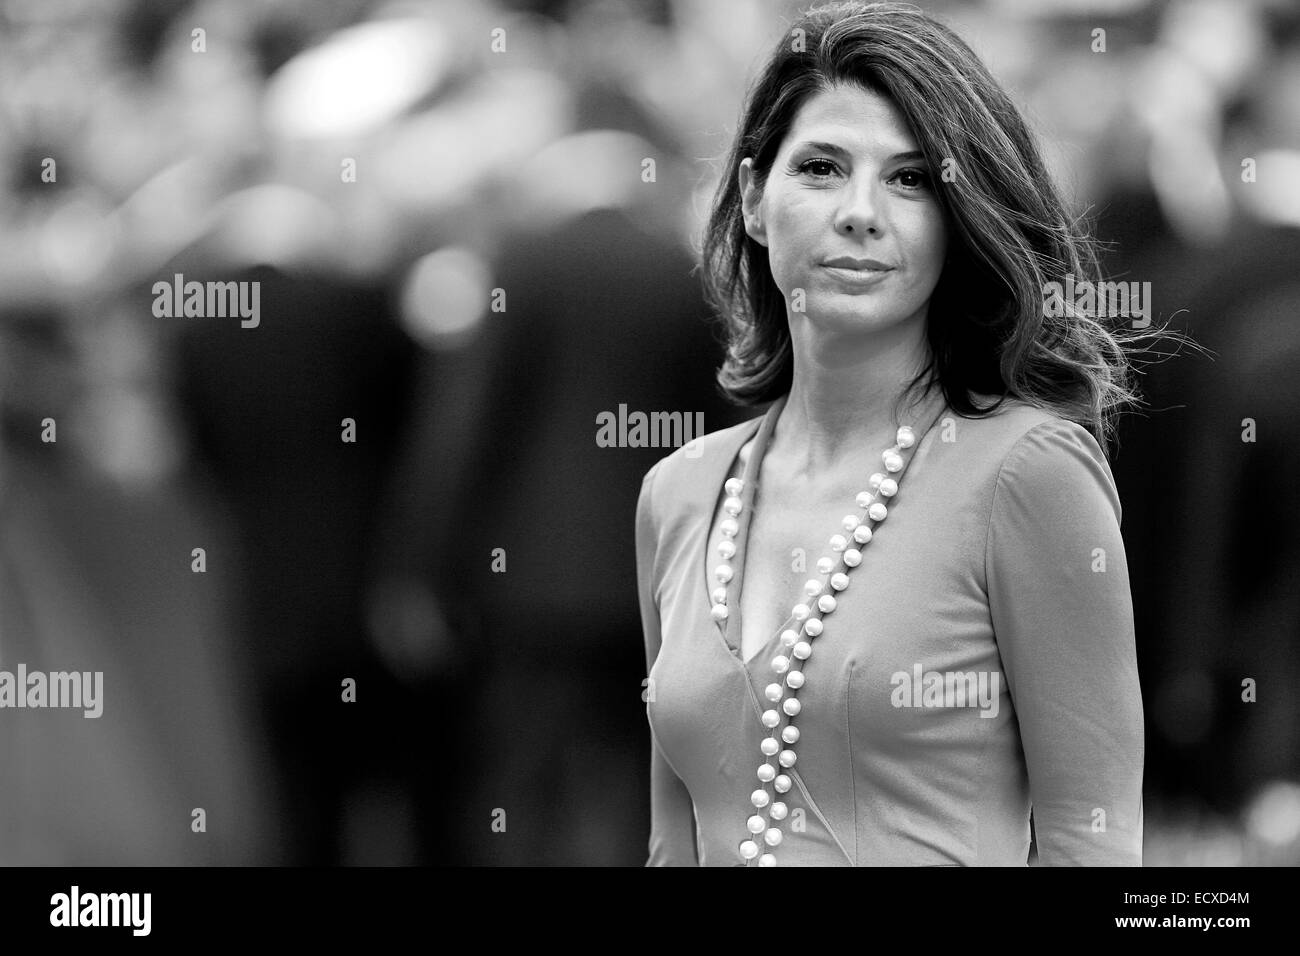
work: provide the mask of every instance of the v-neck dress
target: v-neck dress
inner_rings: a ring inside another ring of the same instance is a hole
[[[1086,429],[1049,411],[1009,398],[997,413],[965,419],[938,400],[899,480],[899,489],[812,647],[797,716],[798,739],[781,845],[773,849],[779,865],[1026,865],[1032,831],[1041,865],[1142,865],[1143,717],[1119,496],[1104,453]],[[748,662],[741,659],[739,620],[715,621],[710,614],[725,479],[747,476],[728,603],[736,608],[743,585],[746,534],[767,437],[784,403],[776,402],[764,416],[701,437],[656,463],[644,477],[637,508],[635,542],[648,674],[644,696],[652,740],[650,865],[756,865],[740,857],[762,756],[764,688],[777,679],[769,666],[786,621]],[[826,579],[814,569],[839,527],[807,530],[807,577]],[[802,592],[772,597],[793,608]],[[738,454],[754,438],[747,463]]]

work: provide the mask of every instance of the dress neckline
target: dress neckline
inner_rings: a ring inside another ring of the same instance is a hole
[[[788,392],[774,401],[761,420],[742,473],[743,487],[741,499],[743,507],[739,519],[738,537],[741,543],[731,561],[737,586],[735,603],[730,606],[728,619],[714,622],[720,636],[737,660],[748,670],[769,648],[772,642],[793,619],[789,615],[747,660],[743,655],[743,629],[740,598],[749,547],[749,528],[753,512],[753,502],[757,489],[757,478],[767,445],[788,397]],[[706,550],[706,585],[712,580],[710,548],[712,544],[707,535],[712,533],[717,507],[716,500],[714,509],[710,514],[705,544]],[[735,462],[734,456],[726,471],[731,472]],[[729,634],[738,635],[734,644]],[[710,595],[713,587],[707,587],[706,596]],[[737,450],[736,456],[744,446],[743,441]]]
[[[722,621],[710,620],[718,636],[732,657],[751,675],[753,666],[764,658],[780,635],[795,619],[792,612],[778,625],[749,658],[743,657],[743,617],[741,606],[750,537],[749,532],[760,469],[772,434],[789,396],[788,392],[775,399],[761,418],[756,432],[752,433],[752,445],[741,475],[744,484],[741,497],[742,505],[737,536],[741,540],[731,561],[735,591],[728,605],[729,616]],[[719,506],[726,492],[721,490],[714,496],[706,524],[704,546],[704,597],[707,609],[712,607],[712,591],[716,587],[712,570],[722,560],[712,551],[716,542],[713,537]],[[923,424],[917,431],[917,454],[921,451],[920,446],[948,406],[942,390],[935,384],[916,408],[927,413],[916,417]],[[722,483],[733,474],[737,457],[750,438],[746,437],[740,442],[724,469]],[[734,644],[729,635],[737,635]]]

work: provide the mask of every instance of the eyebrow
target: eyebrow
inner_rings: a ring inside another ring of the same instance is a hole
[[[799,144],[799,148],[810,147],[818,151],[826,152],[841,157],[848,158],[849,154],[847,150],[832,143],[817,141],[806,141]],[[887,158],[887,162],[918,160],[924,160],[924,154],[916,149],[893,154]]]

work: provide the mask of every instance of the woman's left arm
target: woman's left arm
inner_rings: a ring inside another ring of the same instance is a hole
[[[1142,865],[1143,708],[1137,670],[1132,604],[1124,546],[1120,531],[1121,508],[1114,480],[1100,447],[1086,429],[1072,422],[1052,419],[1029,430],[1006,455],[995,484],[986,548],[986,576],[992,622],[1019,727],[1027,766],[1039,860],[1042,865]]]

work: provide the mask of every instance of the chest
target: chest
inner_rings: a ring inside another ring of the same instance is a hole
[[[746,512],[738,516],[735,565],[727,599],[733,615],[726,626],[727,641],[747,663],[772,642],[790,621],[795,604],[812,602],[803,589],[810,578],[825,581],[828,573],[840,566],[840,554],[856,523],[864,519],[865,499],[873,500],[869,477],[883,466],[880,458],[865,450],[885,441],[877,435],[878,442],[867,441],[815,469],[769,448],[755,467],[748,467],[757,441],[748,442],[739,450],[737,472],[745,473],[754,484]],[[719,499],[709,540],[719,540],[724,513]],[[835,549],[831,539],[838,535],[848,538]]]
[[[800,668],[809,678],[799,691],[801,728],[808,732],[799,760],[815,764],[818,747],[826,747],[825,759],[838,765],[845,761],[844,745],[901,751],[952,740],[934,730],[944,715],[960,717],[962,731],[978,741],[993,723],[979,714],[1002,717],[1009,709],[994,709],[1005,682],[991,683],[1001,664],[979,575],[985,556],[983,526],[988,517],[961,500],[929,507],[923,487],[915,487],[909,500],[892,508],[861,556],[814,646],[812,657]],[[808,579],[824,579],[818,559],[841,560],[830,539],[844,534],[843,517],[858,513],[851,496],[829,494],[801,504],[796,494],[774,505],[771,484],[759,487],[737,540],[739,561],[729,591],[730,616],[721,632],[708,613],[707,583],[700,572],[700,535],[691,535],[691,547],[682,550],[680,574],[666,569],[661,605],[663,647],[653,670],[658,692],[653,720],[656,733],[687,778],[692,775],[686,754],[699,754],[698,780],[715,778],[726,734],[702,746],[701,736],[732,719],[745,729],[733,771],[749,778],[766,686],[773,680],[767,658],[781,652],[780,635],[796,603],[813,603],[803,592]],[[950,708],[930,691],[951,675],[975,674],[976,704]],[[721,562],[715,547],[721,537],[716,520],[710,534],[711,568]]]
[[[837,501],[802,502],[795,500],[782,501],[781,506],[756,507],[748,525],[739,601],[740,609],[740,647],[744,660],[750,660],[790,618],[794,605],[807,599],[802,588],[810,578],[819,577],[818,564],[820,559],[839,559],[830,546],[831,535],[842,531],[841,521],[853,511],[851,498],[848,503]]]

